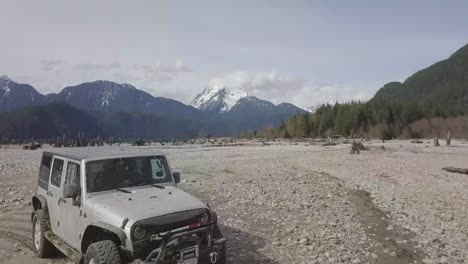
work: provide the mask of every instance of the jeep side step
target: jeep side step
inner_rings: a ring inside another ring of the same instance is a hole
[[[80,263],[80,262],[82,258],[82,254],[69,246],[49,230],[49,231],[44,232],[44,234],[45,238],[49,241],[61,252],[67,257],[71,260],[76,263]]]

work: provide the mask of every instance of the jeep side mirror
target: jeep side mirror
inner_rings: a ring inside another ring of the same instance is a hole
[[[180,183],[180,174],[179,172],[175,172],[173,173],[172,174],[172,175],[176,184]]]
[[[75,206],[76,206],[80,207],[81,205],[81,196],[79,195],[75,197],[74,197],[72,201],[72,205]]]

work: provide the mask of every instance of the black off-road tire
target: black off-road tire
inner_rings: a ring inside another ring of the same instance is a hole
[[[93,259],[95,264],[120,264],[122,263],[120,255],[118,249],[116,245],[113,241],[109,240],[105,240],[103,241],[95,242],[88,247],[84,260],[84,264],[89,264]]]
[[[48,212],[42,209],[35,211],[32,223],[32,234],[33,250],[36,256],[43,258],[51,257],[57,255],[57,250],[50,241],[48,241],[44,235],[45,232],[50,230],[50,222]],[[36,233],[36,227],[40,227],[39,234]],[[37,221],[40,224],[36,225]]]
[[[222,254],[218,260],[217,260],[216,264],[225,264],[227,261],[227,248],[226,241],[223,245],[223,247],[221,253]],[[222,233],[218,225],[216,224],[213,229],[213,237],[216,239],[224,238],[223,237]]]

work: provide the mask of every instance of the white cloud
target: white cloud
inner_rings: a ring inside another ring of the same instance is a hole
[[[190,67],[182,61],[179,60],[174,63],[170,64],[159,63],[151,64],[142,64],[124,65],[119,62],[107,63],[93,63],[87,62],[76,64],[72,69],[85,72],[89,75],[98,76],[100,75],[104,77],[109,75],[116,76],[120,79],[124,79],[131,76],[129,81],[134,80],[166,81],[175,79],[177,75],[190,72],[192,71]]]
[[[57,71],[61,69],[61,67],[64,63],[65,62],[61,60],[49,59],[41,59],[40,62],[43,71],[48,72]]]
[[[300,90],[294,95],[290,98],[291,102],[296,104],[301,107],[306,108],[304,107],[314,106],[326,103],[333,102],[342,102],[340,103],[348,102],[352,100],[360,100],[358,101],[366,100],[372,97],[374,91],[370,89],[366,89],[361,87],[357,87],[341,85],[326,84],[328,85],[323,85],[307,86]]]
[[[192,72],[192,69],[186,64],[182,61],[178,60],[173,64],[167,64],[157,63],[153,65],[141,64],[132,65],[126,68],[127,70],[134,73],[139,74],[144,78],[156,81],[164,81],[173,80],[178,75],[184,73]]]
[[[371,97],[375,90],[364,87],[336,84],[322,84],[310,81],[277,71],[262,72],[248,71],[238,71],[219,74],[209,74],[201,72],[194,72],[190,66],[180,60],[171,63],[135,64],[115,62],[109,63],[84,62],[68,67],[64,67],[64,60],[41,60],[40,65],[44,71],[51,73],[60,71],[62,79],[66,77],[67,81],[52,81],[52,79],[43,79],[32,82],[47,91],[59,90],[66,86],[99,79],[115,81],[121,83],[125,82],[132,84],[139,89],[145,90],[155,96],[163,96],[178,100],[187,104],[191,102],[195,96],[208,86],[218,86],[222,85],[232,89],[245,89],[249,94],[264,100],[268,100],[276,104],[284,102],[292,103],[303,108],[333,101],[345,102],[352,100],[364,100]]]
[[[283,102],[289,102],[303,108],[332,101],[344,102],[354,100],[364,100],[370,98],[373,93],[371,90],[349,86],[330,84],[325,85],[321,84],[314,84],[298,78],[295,78],[286,74],[273,71],[271,72],[260,72],[238,71],[239,72],[228,73],[214,78],[209,82],[209,86],[219,86],[223,85],[232,89],[245,89],[249,94],[259,98],[271,101],[277,104]]]
[[[91,71],[110,70],[119,69],[121,66],[119,62],[115,62],[107,64],[93,63],[80,63],[74,66],[74,70]]]
[[[225,86],[234,89],[244,89],[251,95],[261,98],[275,101],[280,100],[286,93],[295,93],[295,91],[301,90],[305,84],[304,80],[293,78],[284,74],[272,71],[273,72],[257,72],[240,71],[226,74],[219,77],[214,78],[209,82],[209,86]]]

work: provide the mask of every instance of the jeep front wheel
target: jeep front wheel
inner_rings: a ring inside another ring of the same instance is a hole
[[[121,264],[120,254],[116,245],[113,241],[109,240],[105,240],[103,241],[95,242],[89,246],[87,250],[85,255],[84,264]]]
[[[216,263],[217,264],[225,264],[227,261],[227,246],[225,241],[222,246],[221,255],[218,259]],[[215,239],[218,239],[223,238],[222,232],[221,231],[218,225],[215,225],[213,231],[213,235]]]
[[[33,224],[32,234],[33,242],[33,246],[34,252],[38,257],[43,258],[53,256],[56,251],[54,247],[45,237],[44,233],[50,230],[49,218],[47,212],[43,210],[39,210],[34,213]]]

